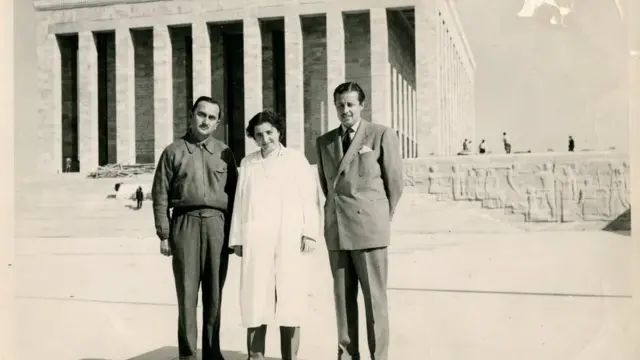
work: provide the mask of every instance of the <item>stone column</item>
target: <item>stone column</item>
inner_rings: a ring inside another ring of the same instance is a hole
[[[372,122],[387,126],[391,126],[391,98],[390,94],[391,88],[388,43],[388,32],[387,13],[385,8],[370,8],[371,62],[371,84],[376,84],[371,89],[370,101]]]
[[[205,21],[199,20],[192,24],[192,58],[193,80],[193,98],[194,102],[199,96],[212,96],[212,91],[211,50],[211,43],[209,34],[208,25]]]
[[[62,134],[61,91],[62,79],[61,54],[56,35],[47,33],[46,27],[39,25],[38,30],[37,64],[38,80],[37,96],[40,100],[37,109],[37,123],[32,129],[37,131],[37,161],[38,165],[33,170],[34,174],[39,172],[47,174],[61,172],[63,168],[62,151]],[[29,168],[16,163],[16,168],[27,171]],[[16,140],[20,140],[20,135],[16,135]],[[17,115],[20,110],[15,109]]]
[[[410,121],[409,120],[410,126],[410,140],[409,157],[414,159],[415,155],[414,153],[415,135],[415,128],[414,105],[414,99],[413,97],[414,91],[413,87],[409,86],[408,100],[409,100],[408,112]]]
[[[135,64],[133,39],[130,31],[127,26],[118,26],[115,31],[116,61],[116,113],[117,133],[116,137],[117,141],[117,162],[121,164],[136,164],[135,109]]]
[[[400,119],[400,139],[398,139],[400,144],[400,153],[403,159],[405,156],[405,142],[407,138],[407,116],[405,105],[407,100],[406,96],[407,84],[402,74],[398,73],[398,112]]]
[[[398,75],[397,70],[394,66],[391,71],[391,84],[392,100],[391,123],[392,128],[398,130],[398,103],[397,80]]]
[[[257,17],[248,14],[243,20],[243,35],[244,75],[244,104],[245,120],[244,125],[247,126],[249,121],[254,115],[262,110],[263,99],[262,86],[262,42],[259,21]],[[252,140],[248,139],[245,142],[245,155],[257,150],[258,148]]]
[[[417,112],[419,121],[417,131],[417,137],[419,145],[418,156],[425,156],[431,153],[437,154],[440,147],[440,139],[438,135],[438,122],[441,115],[439,107],[437,83],[437,69],[438,65],[437,48],[438,39],[437,32],[438,19],[434,1],[419,1],[415,7],[415,18],[416,70]]]
[[[303,54],[302,31],[300,17],[297,13],[288,13],[285,17],[284,21],[285,33],[285,64],[286,104],[286,124],[287,146],[298,150],[304,153],[305,148],[304,139],[304,119]]]
[[[154,155],[156,163],[165,147],[173,141],[173,107],[172,72],[172,54],[171,41],[168,27],[165,25],[156,25],[153,29],[153,65],[154,87]]]
[[[327,119],[327,130],[335,129],[340,123],[337,117],[334,105],[333,93],[336,87],[345,81],[345,38],[343,17],[341,11],[330,7],[326,14],[326,23],[327,65],[327,102],[328,106]]]
[[[404,158],[408,158],[409,154],[407,150],[409,142],[411,138],[410,127],[410,119],[408,111],[408,101],[409,97],[408,90],[408,84],[406,79],[403,79],[402,86],[403,101],[403,105],[402,109],[404,122],[403,129],[404,136],[403,139],[403,150]]]
[[[79,33],[78,40],[78,132],[80,172],[87,173],[97,169],[99,156],[98,139],[98,90],[97,67],[97,50],[94,36],[91,31],[84,31]]]

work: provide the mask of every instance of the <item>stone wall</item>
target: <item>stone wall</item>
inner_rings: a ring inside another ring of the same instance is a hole
[[[135,131],[136,163],[154,163],[154,106],[153,102],[154,94],[153,67],[153,35],[152,30],[135,30],[131,32],[134,44],[135,78]]]
[[[173,138],[177,139],[185,135],[188,125],[189,114],[193,101],[192,55],[192,49],[191,26],[180,27],[170,27],[171,44],[172,52],[173,96]]]
[[[77,63],[78,37],[74,35],[70,36],[59,36],[57,39],[60,50],[61,60],[61,68],[62,126],[62,159],[63,163],[59,165],[64,169],[64,160],[69,157],[72,161],[71,171],[78,171],[79,167],[78,154],[78,134],[77,91]]]
[[[482,207],[492,209],[503,208],[508,212],[522,215],[526,222],[561,222],[603,220],[613,220],[630,207],[629,159],[627,155],[608,152],[584,152],[586,153],[501,155],[444,157],[433,157],[405,160],[404,165],[405,186],[408,191],[430,194],[439,200],[474,201],[481,202]]]
[[[99,133],[99,164],[101,165],[117,163],[117,145],[116,98],[116,87],[115,76],[116,72],[115,55],[115,32],[103,32],[95,34],[96,44],[98,56],[98,111]]]

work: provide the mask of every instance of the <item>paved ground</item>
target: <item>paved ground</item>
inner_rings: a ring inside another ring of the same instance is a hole
[[[530,232],[465,203],[436,203],[410,195],[404,198],[395,222],[390,257],[389,291],[391,326],[391,359],[594,359],[631,360],[631,237],[602,231]],[[54,190],[35,193],[38,181],[19,185],[16,255],[16,359],[117,359],[160,360],[176,358],[176,306],[169,259],[159,255],[152,229],[148,202],[140,212],[128,209],[130,203],[106,198],[113,187],[113,179],[88,183],[85,179],[58,182]],[[321,247],[309,259],[309,313],[302,330],[301,358],[308,359],[334,359],[336,337],[330,274],[325,249]],[[245,333],[238,319],[238,260],[233,257],[223,301],[223,345],[228,360],[245,359]],[[269,330],[267,356],[279,358],[276,328]],[[361,332],[361,351],[366,354],[365,332]],[[71,202],[69,193],[78,195]]]

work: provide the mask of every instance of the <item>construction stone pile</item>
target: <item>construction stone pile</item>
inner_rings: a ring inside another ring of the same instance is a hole
[[[87,177],[94,178],[109,178],[132,177],[137,175],[153,173],[155,168],[154,164],[138,164],[132,165],[112,164],[108,164],[104,166],[99,166],[96,171],[89,173]]]

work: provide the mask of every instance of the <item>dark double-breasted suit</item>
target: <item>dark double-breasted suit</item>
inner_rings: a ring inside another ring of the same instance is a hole
[[[401,155],[395,131],[387,127],[362,120],[347,151],[343,156],[341,126],[327,133],[317,139],[318,167],[321,186],[326,197],[324,231],[334,283],[334,291],[338,329],[338,359],[359,359],[358,340],[358,311],[357,304],[358,282],[362,289],[365,302],[369,348],[373,360],[386,360],[388,351],[388,322],[386,289],[387,275],[387,247],[390,242],[390,223],[403,189]]]

